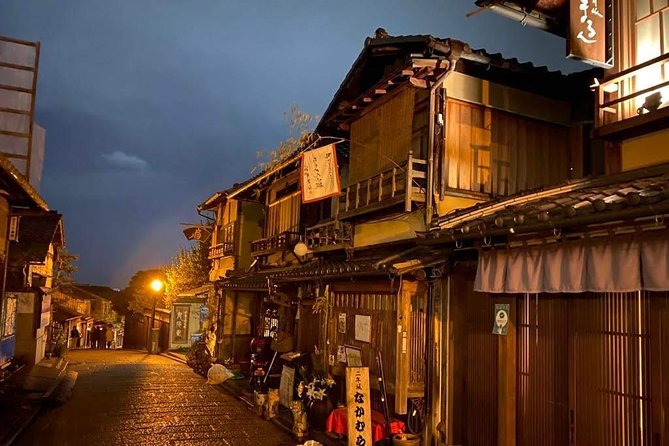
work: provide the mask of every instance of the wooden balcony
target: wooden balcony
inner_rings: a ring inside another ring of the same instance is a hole
[[[669,52],[643,63],[620,72],[608,78],[597,87],[596,128],[598,135],[604,136],[609,134],[627,132],[634,133],[634,128],[638,129],[656,124],[661,120],[669,120],[669,90]]]
[[[217,244],[209,248],[209,259],[214,259],[229,256],[234,254],[235,222],[226,225],[221,228],[218,233],[219,235]]]
[[[251,253],[253,256],[257,256],[271,253],[282,250],[289,247],[298,241],[300,234],[296,232],[286,231],[267,238],[256,240],[251,243]]]
[[[413,202],[424,203],[426,194],[427,161],[413,157],[412,151],[410,150],[408,160],[396,166],[386,170],[374,176],[350,185],[343,190],[340,199],[339,219],[345,219],[391,207],[401,205],[406,213],[411,211]]]
[[[306,229],[306,243],[310,250],[318,252],[347,247],[352,244],[353,231],[350,223],[337,220],[333,220],[310,227]]]

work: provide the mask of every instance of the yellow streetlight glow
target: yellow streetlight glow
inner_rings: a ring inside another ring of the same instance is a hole
[[[151,282],[150,287],[156,292],[158,292],[162,290],[163,286],[164,285],[162,281],[158,279],[156,279]]]

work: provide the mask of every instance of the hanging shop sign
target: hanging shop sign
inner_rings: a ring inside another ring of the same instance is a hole
[[[369,382],[369,367],[350,367],[346,369],[347,414],[348,432],[348,446],[372,446],[372,427]]]
[[[569,7],[570,13],[568,40],[568,57],[581,60],[586,63],[600,67],[609,68],[613,67],[612,10],[612,0],[570,0]]]
[[[184,235],[188,240],[195,240],[201,242],[206,242],[211,236],[211,227],[202,225],[192,225],[182,230]]]
[[[495,321],[493,327],[493,334],[502,335],[507,335],[508,331],[510,304],[495,304]]]
[[[341,193],[341,189],[336,156],[335,145],[331,144],[323,147],[303,152],[301,156],[301,180],[302,202],[307,203],[339,195]]]

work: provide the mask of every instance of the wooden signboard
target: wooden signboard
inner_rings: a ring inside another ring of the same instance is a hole
[[[302,202],[307,203],[316,201],[331,197],[340,195],[341,191],[335,147],[335,144],[326,146],[301,153],[301,180]]]
[[[347,410],[348,436],[348,446],[372,446],[372,428],[370,399],[369,378],[369,367],[347,367],[346,373]]]
[[[610,10],[611,0],[569,0],[569,18],[568,57],[581,60],[586,63],[605,68],[613,67],[612,35],[611,15]]]
[[[190,316],[190,304],[175,304],[173,309],[174,313],[174,325],[172,329],[172,342],[176,344],[183,344],[189,342],[189,330],[188,328]]]
[[[279,396],[281,405],[286,407],[290,407],[290,404],[293,400],[293,394],[295,378],[295,369],[291,367],[284,365],[282,371],[280,382]]]

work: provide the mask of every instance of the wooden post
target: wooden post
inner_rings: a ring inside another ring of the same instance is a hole
[[[238,302],[238,296],[239,292],[235,291],[234,296],[233,310],[232,319],[232,326],[231,353],[231,357],[234,364],[235,357],[235,347],[236,325],[237,318]]]
[[[652,413],[651,413],[653,429],[653,444],[669,444],[669,431],[667,419],[668,416],[666,402],[666,395],[663,395],[663,388],[667,388],[669,381],[666,377],[669,370],[667,367],[668,363],[666,356],[662,354],[662,344],[667,341],[662,340],[663,330],[666,338],[669,327],[665,324],[669,323],[668,313],[666,307],[669,297],[657,297],[644,297],[650,300],[649,305],[649,313],[650,325],[649,329],[651,362],[651,383]]]
[[[411,296],[416,293],[418,283],[402,280],[401,286],[401,290],[397,304],[396,365],[395,400],[395,412],[399,414],[406,414],[408,409],[407,405],[409,377],[409,363],[410,357],[409,353],[410,337]]]
[[[516,352],[517,348],[516,337],[516,301],[512,296],[499,299],[495,299],[495,303],[509,304],[508,331],[506,335],[498,335],[499,339],[498,350],[498,446],[516,446],[516,367],[517,357]],[[491,314],[491,323],[495,316]]]
[[[379,176],[379,185],[378,198],[378,202],[380,202],[382,201],[383,193],[383,183],[384,175],[382,171]]]
[[[406,168],[406,176],[405,199],[405,211],[410,213],[412,205],[412,180],[413,158],[413,151],[411,150],[409,151],[408,162]]]

